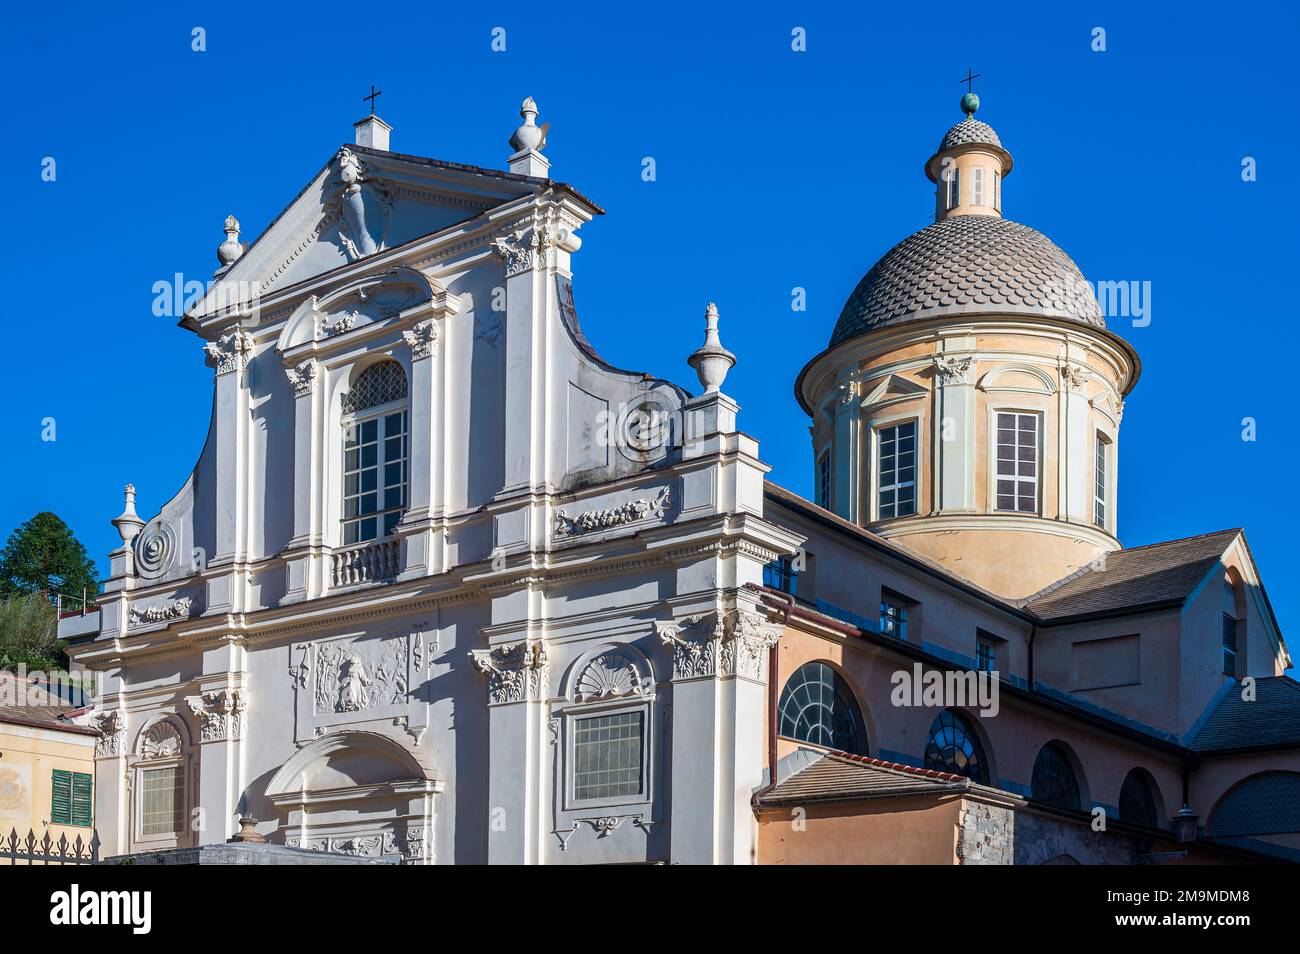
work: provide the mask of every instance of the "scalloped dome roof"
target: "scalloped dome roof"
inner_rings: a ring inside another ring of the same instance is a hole
[[[996,132],[991,126],[968,115],[966,118],[950,127],[942,139],[937,151],[939,152],[969,144],[987,144],[1001,147],[1001,142]]]
[[[1074,262],[1047,237],[1032,228],[992,215],[953,215],[920,230],[893,247],[866,274],[845,303],[830,340],[829,347],[877,329],[902,322],[944,316],[960,317],[981,314],[1030,314],[1070,320],[1105,329],[1105,322],[1093,291]]]

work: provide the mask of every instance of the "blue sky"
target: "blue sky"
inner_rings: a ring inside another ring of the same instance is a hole
[[[1089,279],[1151,282],[1151,324],[1111,323],[1140,350],[1145,371],[1126,408],[1121,442],[1120,537],[1129,546],[1244,525],[1285,631],[1300,609],[1292,552],[1297,423],[1287,410],[1295,387],[1295,204],[1297,12],[1280,3],[1141,11],[1132,4],[996,4],[962,16],[924,3],[847,11],[802,3],[745,5],[743,14],[664,2],[616,12],[605,5],[447,5],[375,6],[322,2],[310,6],[258,4],[24,5],[11,11],[2,45],[9,147],[0,153],[9,229],[3,260],[7,411],[0,418],[9,479],[0,504],[0,534],[45,508],[63,515],[103,566],[127,480],[137,484],[141,514],[150,516],[184,481],[204,440],[213,380],[194,337],[152,313],[155,281],[210,276],[224,216],[233,211],[254,237],[351,133],[373,81],[397,151],[503,168],[520,100],[531,93],[549,123],[552,173],[601,203],[610,213],[586,227],[574,262],[576,299],[587,335],[609,361],[695,385],[684,358],[701,342],[704,303],[719,302],[723,342],[740,358],[726,388],[742,405],[740,425],[758,438],[776,481],[808,496],[812,485],[807,420],[792,397],[794,375],[825,344],[845,297],[882,252],[931,219],[932,193],[921,166],[959,112],[960,78],[973,66],[982,110],[1017,161],[1002,195],[1006,216],[1044,231],[1073,256]],[[790,310],[793,287],[807,289],[808,311]],[[792,28],[806,28],[807,52],[791,51]],[[492,28],[506,28],[506,52],[491,51]],[[1241,161],[1257,160],[1258,181],[1242,182]],[[207,52],[191,51],[192,28],[205,29]],[[41,181],[44,157],[56,158],[57,181]],[[1093,27],[1106,29],[1106,52],[1091,50]],[[644,157],[656,159],[657,181],[641,180]],[[43,419],[53,417],[58,440],[42,441]],[[1241,439],[1245,417],[1256,420],[1257,440]]]

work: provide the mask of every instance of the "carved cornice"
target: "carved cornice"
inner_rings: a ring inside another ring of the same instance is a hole
[[[219,376],[242,369],[246,365],[247,359],[253,348],[253,336],[236,327],[219,337],[216,342],[207,342],[204,347],[206,365],[215,368],[215,374]]]
[[[296,398],[312,394],[318,375],[318,366],[315,359],[309,358],[301,363],[295,368],[286,369],[286,373],[292,385]]]
[[[480,672],[488,676],[490,705],[496,705],[542,699],[546,688],[546,675],[549,659],[544,642],[525,640],[510,646],[503,646],[488,650],[470,650],[469,655]]]
[[[426,320],[416,324],[412,329],[403,332],[403,338],[410,349],[412,360],[418,360],[427,358],[437,353],[438,336],[437,326],[433,320]]]
[[[670,499],[670,490],[665,486],[653,500],[638,498],[613,508],[597,509],[582,512],[576,517],[569,517],[563,509],[556,510],[553,531],[557,538],[617,527],[651,516],[662,518]]]

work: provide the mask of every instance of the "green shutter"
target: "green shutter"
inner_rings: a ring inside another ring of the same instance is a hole
[[[72,784],[72,773],[64,770],[53,770],[52,789],[51,822],[57,824],[71,824]]]
[[[72,825],[91,826],[93,817],[93,777],[88,774],[74,772],[72,782],[71,821]]]

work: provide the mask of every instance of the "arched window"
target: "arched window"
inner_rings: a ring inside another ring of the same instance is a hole
[[[407,383],[405,372],[397,361],[385,360],[368,368],[360,374],[342,400],[344,440],[343,491],[343,544],[348,545],[377,539],[390,534],[406,507],[409,458]]]
[[[1135,768],[1128,773],[1122,785],[1119,801],[1119,814],[1121,820],[1150,827],[1160,827],[1157,801],[1152,784],[1144,772]]]
[[[867,741],[862,716],[851,690],[841,676],[826,663],[812,662],[799,667],[784,686],[779,704],[779,734],[785,737],[856,754],[867,755]]]
[[[1225,574],[1223,593],[1223,638],[1222,642],[1223,674],[1233,678],[1237,677],[1240,630],[1238,615],[1238,605],[1236,588],[1230,575]]]
[[[1268,771],[1250,777],[1240,782],[1221,798],[1211,814],[1207,828],[1209,837],[1237,837],[1300,832],[1300,773],[1284,771]]]
[[[171,718],[163,718],[147,726],[140,734],[131,761],[132,782],[134,805],[133,844],[144,847],[173,847],[189,843],[188,814],[191,802],[189,749],[185,730]]]
[[[1031,785],[1031,798],[1046,804],[1061,808],[1079,810],[1081,806],[1080,786],[1068,755],[1060,745],[1053,742],[1043,746],[1034,763]]]
[[[925,768],[965,776],[981,784],[988,784],[989,773],[986,757],[974,729],[963,715],[950,709],[945,709],[939,714],[931,725],[925,752]]]

